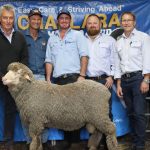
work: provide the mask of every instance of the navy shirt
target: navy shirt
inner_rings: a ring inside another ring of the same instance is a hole
[[[45,62],[45,57],[47,42],[49,37],[48,34],[44,33],[44,32],[39,30],[38,36],[36,40],[34,40],[31,36],[28,29],[24,33],[27,43],[28,48],[29,62],[29,67],[33,72],[35,74],[39,74],[44,75],[45,73],[45,65],[44,60]]]

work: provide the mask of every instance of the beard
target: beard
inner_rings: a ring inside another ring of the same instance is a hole
[[[100,29],[98,30],[94,28],[89,28],[87,31],[88,35],[90,36],[94,36],[100,33]]]

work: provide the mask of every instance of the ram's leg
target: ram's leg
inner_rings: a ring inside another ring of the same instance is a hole
[[[90,137],[88,141],[88,146],[89,150],[97,150],[98,147],[101,139],[102,137],[102,133],[97,130],[95,130],[95,131]]]
[[[41,126],[39,122],[35,123],[34,121],[34,124],[30,124],[29,127],[29,133],[32,140],[31,141],[30,146],[30,150],[43,150],[41,139],[41,135],[43,128],[42,123]]]
[[[95,128],[92,124],[87,124],[86,127],[88,131],[91,135],[88,141],[88,146],[89,150],[97,150],[97,148],[100,142],[102,135],[102,133],[101,133],[97,130]]]
[[[105,118],[99,120],[99,123],[97,122],[96,126],[98,130],[99,130],[106,135],[106,141],[108,149],[109,150],[117,150],[118,146],[116,135],[115,125],[111,121],[109,117],[105,117]]]

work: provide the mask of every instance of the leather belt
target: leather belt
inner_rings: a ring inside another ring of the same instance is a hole
[[[87,77],[87,79],[89,79],[97,81],[102,79],[106,79],[108,76],[106,74],[102,74],[104,75],[93,77]]]
[[[126,73],[121,76],[121,78],[130,78],[137,75],[138,74],[143,72],[141,71],[136,71],[134,72]]]
[[[77,73],[71,73],[69,74],[64,74],[56,78],[57,79],[65,79],[69,77],[78,76],[80,75]]]

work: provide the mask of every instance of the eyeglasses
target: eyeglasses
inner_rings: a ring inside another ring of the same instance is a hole
[[[135,20],[127,19],[129,20],[122,20],[123,24],[125,22],[131,22]]]

